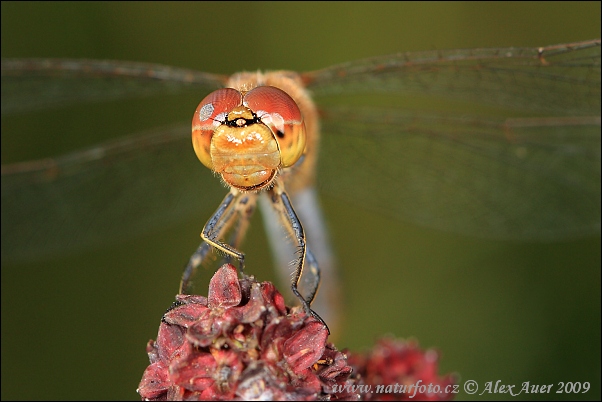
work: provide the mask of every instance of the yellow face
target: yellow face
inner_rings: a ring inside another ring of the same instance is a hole
[[[270,86],[259,86],[247,92],[240,92],[231,88],[220,89],[211,93],[200,102],[194,114],[192,124],[192,141],[196,155],[205,166],[220,174],[227,184],[243,191],[252,191],[261,189],[269,185],[276,176],[278,169],[292,166],[304,153],[306,141],[306,131],[304,121],[298,106],[288,94],[278,88]]]

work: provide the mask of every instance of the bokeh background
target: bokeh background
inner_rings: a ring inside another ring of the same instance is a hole
[[[345,296],[345,317],[336,346],[358,350],[370,347],[376,338],[385,334],[417,338],[424,348],[436,347],[441,353],[441,373],[457,372],[463,381],[500,381],[507,384],[556,384],[569,381],[590,382],[592,389],[576,398],[600,400],[600,236],[564,242],[526,243],[491,241],[445,233],[400,222],[325,197],[323,202],[342,273],[341,288]],[[361,58],[399,52],[435,49],[548,45],[600,37],[600,3],[375,3],[204,3],[41,3],[1,2],[1,57],[58,57],[112,59],[153,62],[217,73],[230,73],[245,69],[290,69],[306,71]],[[2,265],[1,399],[138,399],[135,390],[148,361],[144,348],[148,339],[155,338],[161,316],[172,301],[178,285],[183,263],[198,244],[198,235],[214,205],[194,216],[118,244],[31,263]],[[107,113],[102,124],[82,133],[80,117],[57,112],[57,121],[50,121],[38,139],[25,125],[20,133],[14,121],[2,121],[2,163],[60,154],[154,125],[189,119],[198,100],[170,98],[146,113],[133,107],[103,105],[100,112],[80,107],[80,113]],[[254,274],[261,280],[275,279],[261,221],[256,217],[244,247]],[[554,394],[544,395],[521,394],[516,400],[573,399],[574,395]],[[456,399],[511,399],[506,395],[470,396],[462,392]]]

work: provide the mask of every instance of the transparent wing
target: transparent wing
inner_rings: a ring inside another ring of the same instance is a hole
[[[224,190],[208,170],[202,168],[191,149],[190,126],[188,122],[179,125],[151,130],[60,157],[2,166],[1,196],[2,200],[2,261],[35,260],[119,241],[186,218],[197,217],[202,225],[203,216],[207,216],[223,196]],[[2,65],[2,116],[62,106],[74,103],[103,101],[164,93],[174,93],[193,90],[201,100],[209,91],[222,86],[221,77],[181,69],[138,63],[60,60],[3,60]]]
[[[2,71],[1,104],[2,115],[27,112],[79,102],[105,101],[127,97],[146,96],[158,93],[175,93],[189,88],[205,94],[222,87],[227,77],[155,64],[117,61],[85,60],[51,59],[7,59],[2,61],[1,67]]]
[[[317,98],[328,95],[359,93],[390,92],[405,95],[428,95],[450,99],[459,99],[503,106],[518,110],[550,112],[561,115],[600,115],[600,39],[585,42],[536,48],[472,49],[405,53],[352,62],[303,74],[304,82]]]
[[[78,153],[57,158],[2,167],[2,217],[2,261],[25,261],[45,258],[66,252],[80,251],[95,246],[118,242],[185,219],[197,218],[201,228],[205,218],[220,201],[225,190],[207,169],[203,169],[191,151],[189,125],[166,128],[123,139]]]
[[[554,240],[600,233],[600,118],[557,119],[553,118],[518,119],[491,119],[421,114],[356,108],[342,109],[326,109],[318,181],[323,190],[344,200],[406,220],[438,229],[491,238],[522,240]]]
[[[323,106],[323,132],[318,179],[323,190],[348,201],[423,225],[477,236],[521,240],[551,240],[600,233],[600,40],[535,49],[502,49],[466,50],[404,54],[350,63],[304,75],[308,85],[316,95],[347,94],[358,92],[387,92],[404,95],[427,95],[426,105],[437,105],[448,112],[372,109],[355,105],[344,96],[336,96],[337,105],[351,103],[348,107]],[[483,103],[498,106],[481,113]],[[440,99],[453,99],[446,103]]]

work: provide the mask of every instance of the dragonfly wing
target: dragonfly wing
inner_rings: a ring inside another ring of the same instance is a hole
[[[520,240],[552,240],[600,233],[600,39],[586,42],[531,49],[498,49],[439,51],[396,55],[349,63],[304,75],[305,80],[315,95],[336,94],[337,107],[328,106],[328,97],[322,97],[323,135],[318,179],[323,189],[358,204],[427,226],[478,236]],[[358,93],[381,93],[383,104],[410,94],[408,108],[369,108],[361,106],[361,101],[347,95]],[[427,108],[411,105],[417,94],[427,97]],[[493,104],[493,108],[482,108],[482,104]]]
[[[176,93],[185,89],[197,90],[203,95],[224,85],[227,77],[155,64],[115,61],[52,59],[6,59],[1,62],[2,80],[1,94],[2,100],[1,110],[3,115],[27,112],[53,107],[63,106],[77,102],[104,101],[132,97],[153,95],[159,93]]]
[[[471,101],[507,107],[517,110],[528,110],[567,115],[600,115],[600,39],[585,42],[536,48],[472,49],[405,53],[346,63],[302,75],[309,90],[317,97],[342,94],[387,92],[412,95],[416,94]]]
[[[323,191],[336,195],[345,200],[420,224],[445,230],[484,237],[520,240],[553,240],[600,233],[600,118],[556,119],[490,119],[410,113],[356,108],[341,109],[329,108],[325,112],[318,181]]]
[[[223,194],[218,181],[199,164],[192,150],[189,123],[147,131],[60,157],[2,166],[2,261],[36,260],[117,242],[184,219],[210,213]],[[111,61],[42,59],[2,59],[2,117],[86,102],[97,102],[153,95],[177,94],[193,90],[200,100],[209,92],[224,85],[225,77],[153,64]],[[79,131],[85,133],[88,127],[82,126]]]
[[[208,170],[202,168],[191,149],[189,125],[161,129],[103,144],[85,151],[57,158],[4,166],[2,170],[1,199],[2,261],[22,261],[42,259],[69,252],[80,251],[132,238],[142,233],[187,219],[199,219],[199,229],[204,224],[203,220],[219,202],[224,190]]]

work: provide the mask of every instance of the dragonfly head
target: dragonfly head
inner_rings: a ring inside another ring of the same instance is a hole
[[[243,191],[254,191],[268,186],[275,177],[278,169],[293,166],[305,151],[306,133],[305,126],[299,107],[289,95],[276,87],[261,86],[244,93],[228,87],[215,91],[202,100],[194,114],[192,124],[192,140],[196,155],[205,166],[220,174],[227,184]]]

